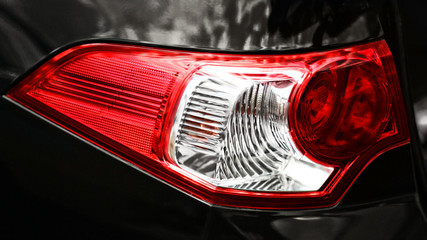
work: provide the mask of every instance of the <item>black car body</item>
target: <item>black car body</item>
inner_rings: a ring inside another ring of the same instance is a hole
[[[2,225],[0,233],[3,239],[28,237],[37,238],[170,239],[427,239],[427,225],[423,209],[426,203],[425,126],[422,119],[426,110],[427,87],[424,80],[424,53],[427,49],[427,41],[425,15],[426,3],[411,1],[289,1],[271,0],[243,1],[211,0],[171,1],[67,0],[61,1],[43,0],[39,1],[0,1],[0,89],[2,96],[27,73],[33,71],[46,59],[55,55],[52,51],[87,42],[104,42],[132,44],[152,44],[211,52],[236,52],[244,54],[315,52],[385,39],[393,55],[402,88],[411,136],[411,143],[386,152],[374,160],[360,175],[338,204],[328,208],[288,210],[267,210],[235,208],[206,204],[146,174],[136,167],[125,163],[116,156],[80,138],[4,98],[0,98],[0,152]]]

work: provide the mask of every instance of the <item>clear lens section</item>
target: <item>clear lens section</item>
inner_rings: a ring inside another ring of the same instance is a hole
[[[313,162],[302,155],[293,144],[289,131],[288,120],[288,100],[293,87],[307,77],[308,73],[304,68],[294,67],[276,69],[272,68],[249,68],[210,66],[205,66],[194,73],[182,97],[176,116],[169,144],[169,151],[171,156],[177,164],[217,186],[246,190],[267,191],[311,191],[318,190],[329,176],[333,169]],[[312,177],[308,179],[298,179],[304,176],[301,172],[310,173]]]

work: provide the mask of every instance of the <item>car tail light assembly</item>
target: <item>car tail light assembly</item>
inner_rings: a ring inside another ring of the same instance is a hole
[[[372,160],[385,151],[407,143],[409,138],[403,101],[392,56],[384,40],[333,50],[297,54],[259,52],[255,54],[199,52],[180,49],[107,43],[89,43],[69,48],[46,61],[20,81],[7,93],[7,97],[79,136],[137,166],[149,174],[162,180],[196,198],[211,204],[242,208],[281,209],[316,208],[333,206],[339,201],[355,179]]]

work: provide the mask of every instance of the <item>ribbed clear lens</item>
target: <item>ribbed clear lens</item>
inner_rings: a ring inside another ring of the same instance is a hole
[[[217,186],[248,190],[267,191],[305,191],[318,190],[333,170],[313,162],[303,157],[294,146],[291,140],[287,121],[288,99],[291,91],[295,84],[301,81],[307,74],[305,69],[290,67],[286,69],[262,68],[249,68],[205,66],[193,75],[180,102],[171,135],[169,146],[170,154],[177,164],[191,171]],[[294,174],[300,171],[310,171],[312,177],[308,180],[303,181],[297,178],[305,174]]]

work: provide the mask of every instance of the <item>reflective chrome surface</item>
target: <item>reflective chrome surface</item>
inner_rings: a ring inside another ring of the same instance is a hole
[[[314,191],[319,189],[325,182],[332,172],[333,168],[322,165],[307,158],[296,148],[291,137],[288,121],[288,111],[291,92],[295,85],[301,82],[310,75],[304,64],[289,66],[288,62],[279,60],[273,67],[263,68],[261,64],[249,67],[235,66],[203,66],[192,75],[181,99],[172,129],[169,145],[169,153],[178,165],[202,178],[216,186],[238,189],[257,191]],[[235,64],[239,60],[232,60]]]

